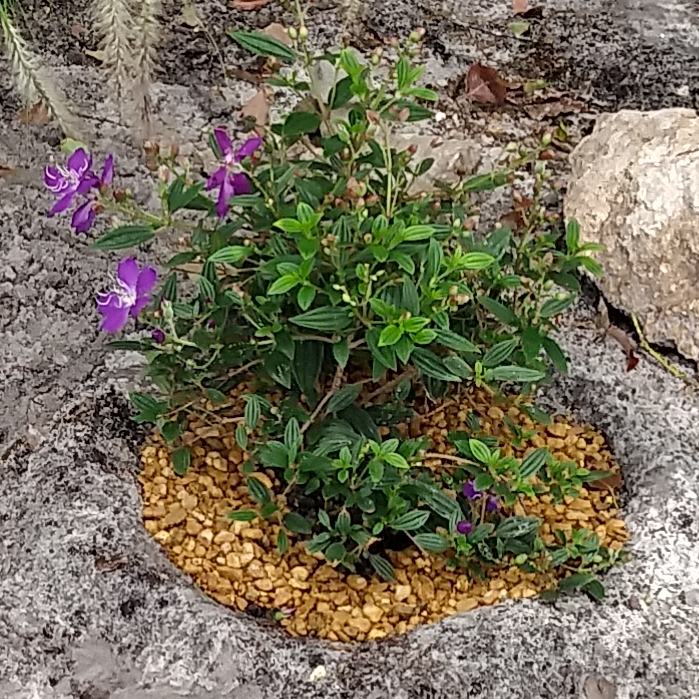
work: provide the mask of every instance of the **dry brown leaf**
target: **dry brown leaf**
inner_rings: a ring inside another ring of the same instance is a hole
[[[245,11],[249,11],[256,10],[268,4],[271,0],[234,0],[230,5],[232,8]]]
[[[513,14],[523,14],[527,12],[529,8],[528,5],[528,0],[513,0],[512,4],[513,8]]]
[[[20,122],[29,125],[34,125],[39,126],[48,124],[51,120],[50,114],[41,100],[29,108],[22,109],[18,114],[17,117]]]
[[[470,67],[467,76],[467,95],[478,102],[498,105],[504,103],[507,90],[507,84],[494,69],[479,63],[475,63]]]
[[[275,39],[290,47],[293,43],[289,36],[285,27],[279,23],[274,22],[264,28],[263,33]]]
[[[556,100],[527,105],[523,108],[532,119],[542,120],[546,118],[552,118],[568,114],[576,114],[586,110],[587,106],[584,103],[564,97]]]
[[[196,30],[201,30],[203,26],[195,5],[191,2],[184,2],[181,15],[183,23],[189,27]]]
[[[245,70],[233,67],[229,67],[231,68],[227,68],[227,73],[230,77],[257,85],[262,84],[262,78],[255,74]]]
[[[596,490],[613,490],[619,488],[622,482],[621,473],[609,471],[609,475],[605,477],[586,483],[586,488]]]
[[[256,125],[263,126],[268,123],[269,113],[269,105],[264,87],[255,93],[243,106],[240,113],[243,118],[250,119],[254,121]]]
[[[105,572],[112,572],[121,568],[127,563],[127,558],[124,556],[120,556],[114,558],[100,557],[95,560],[95,567],[98,571]]]
[[[16,169],[5,166],[0,165],[0,178],[10,177],[12,174],[16,172]]]

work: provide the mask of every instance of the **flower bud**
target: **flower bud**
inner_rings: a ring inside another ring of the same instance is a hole
[[[308,30],[306,26],[302,25],[299,29],[298,34],[300,41],[305,42],[308,38]]]
[[[546,132],[543,136],[541,140],[541,144],[545,147],[547,147],[552,141],[552,136],[550,132]]]
[[[346,292],[342,294],[342,300],[346,303],[351,303],[351,298],[348,293],[347,294]]]
[[[368,232],[364,234],[363,239],[365,243],[370,244],[372,243],[373,239],[373,238],[372,234]]]
[[[356,205],[358,209],[364,209],[366,205],[366,201],[363,197],[359,197],[356,201]]]
[[[295,40],[298,38],[298,33],[295,27],[291,27],[287,29],[287,35],[288,35],[290,39]]]
[[[412,156],[416,153],[418,149],[416,144],[410,144],[407,149],[408,153]],[[400,114],[399,117],[400,119]]]
[[[366,202],[367,206],[373,206],[377,204],[379,200],[379,199],[378,195],[374,194],[372,194],[367,197],[366,198]]]
[[[410,111],[407,107],[403,109],[398,113],[398,121],[402,123],[406,122],[410,115]]]

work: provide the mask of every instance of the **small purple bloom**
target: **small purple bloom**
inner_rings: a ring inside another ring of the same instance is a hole
[[[100,179],[100,186],[107,186],[111,185],[114,177],[114,160],[113,155],[110,154],[106,159]]]
[[[67,161],[66,167],[58,166],[47,166],[44,175],[44,183],[51,192],[60,197],[48,213],[49,217],[66,210],[72,203],[76,195],[88,193],[92,189],[99,185],[99,178],[91,171],[92,161],[91,155],[81,147],[73,152]]]
[[[160,344],[165,341],[165,335],[163,331],[159,328],[154,328],[151,334],[152,338],[155,343]]]
[[[486,503],[486,511],[491,512],[495,511],[499,509],[499,502],[497,498],[493,496],[488,496]]]
[[[222,165],[208,179],[206,185],[207,190],[219,189],[219,193],[215,211],[220,218],[225,218],[229,208],[228,201],[232,196],[242,194],[249,194],[251,190],[249,181],[244,173],[235,172],[235,168],[242,160],[253,155],[262,145],[262,139],[258,137],[252,137],[245,141],[237,151],[233,151],[233,145],[224,128],[216,127],[213,133],[217,145],[222,157]]]
[[[140,270],[137,262],[132,258],[128,258],[121,261],[118,266],[115,287],[110,291],[99,295],[97,299],[98,312],[104,317],[99,329],[109,333],[115,333],[122,329],[128,320],[129,315],[135,319],[140,312],[151,300],[149,293],[155,285],[157,278],[156,270],[147,266]]]
[[[464,497],[470,500],[476,500],[482,497],[482,492],[476,489],[475,484],[475,480],[470,480],[465,483],[462,490]]]
[[[94,200],[88,200],[77,208],[73,214],[71,221],[71,225],[75,230],[76,233],[87,233],[95,221],[96,215],[94,209]]]
[[[462,520],[457,523],[456,529],[459,534],[465,535],[469,535],[473,531],[474,527],[472,523],[466,520]]]

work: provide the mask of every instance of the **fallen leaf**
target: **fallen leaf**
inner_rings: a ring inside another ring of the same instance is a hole
[[[509,23],[507,28],[513,33],[515,37],[519,38],[529,31],[531,25],[527,22],[521,21]]]
[[[528,11],[528,0],[513,0],[512,5],[514,15],[515,14],[522,14]]]
[[[196,8],[192,2],[184,2],[181,15],[183,23],[193,29],[197,30],[201,30],[203,25]]]
[[[633,351],[630,351],[627,356],[627,372],[632,371],[638,364],[640,360],[634,353]]]
[[[76,24],[70,26],[70,34],[76,38],[80,38],[84,34],[86,30],[83,26]]]
[[[230,6],[235,9],[246,11],[250,11],[258,9],[268,4],[271,0],[234,0]]]
[[[112,558],[100,557],[95,560],[95,568],[102,572],[112,572],[124,566],[127,562],[127,558],[123,556]]]
[[[478,102],[493,104],[502,104],[505,100],[507,89],[507,84],[494,69],[479,63],[475,63],[470,67],[467,76],[467,95]]]
[[[268,124],[269,110],[269,104],[267,99],[267,95],[264,88],[257,91],[243,106],[240,113],[243,118],[253,120],[257,126],[262,126]]]
[[[87,55],[101,62],[105,62],[105,52],[102,50],[91,50],[87,49],[83,52]]]
[[[232,67],[227,69],[227,73],[230,77],[252,83],[253,84],[258,85],[262,83],[262,79],[261,77],[250,72],[239,68]]]
[[[616,686],[604,678],[596,675],[592,675],[587,677],[584,684],[585,699],[616,699],[617,695]]]
[[[31,107],[23,109],[18,113],[17,117],[20,122],[29,125],[46,125],[51,121],[51,117],[43,102],[39,101]]]
[[[524,106],[525,111],[532,119],[542,120],[546,118],[553,118],[564,115],[571,114],[576,114],[586,110],[588,106],[583,103],[566,97],[555,100],[542,102]]]
[[[622,481],[621,474],[617,472],[612,472],[610,471],[608,476],[586,483],[586,488],[596,490],[614,490],[620,487]]]
[[[276,22],[269,25],[263,29],[263,33],[275,39],[288,46],[294,44],[288,35],[286,28],[282,25]]]

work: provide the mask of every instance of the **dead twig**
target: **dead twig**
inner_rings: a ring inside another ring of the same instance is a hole
[[[300,432],[303,434],[308,430],[330,399],[339,389],[341,385],[344,372],[344,368],[338,365],[330,389],[318,404],[309,418],[301,428]]]
[[[415,369],[410,368],[397,377],[388,382],[366,396],[363,400],[363,404],[367,404],[377,397],[391,390],[404,379],[409,378],[415,375]]]

